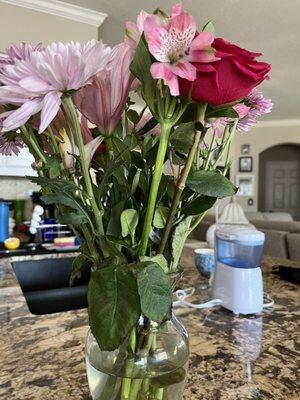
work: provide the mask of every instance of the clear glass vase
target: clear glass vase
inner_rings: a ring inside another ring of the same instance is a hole
[[[182,400],[183,393],[185,386],[189,355],[188,337],[186,329],[173,314],[171,319],[159,325],[141,317],[139,325],[130,337],[117,349],[113,351],[101,351],[90,330],[88,333],[86,343],[86,363],[88,379],[92,400]],[[131,343],[134,335],[134,347]]]

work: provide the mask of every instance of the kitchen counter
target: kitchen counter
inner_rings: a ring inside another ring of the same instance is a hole
[[[299,378],[297,380],[297,366],[299,354],[296,349],[299,326],[300,295],[297,285],[283,281],[277,276],[271,273],[271,267],[279,260],[265,259],[264,264],[264,275],[265,291],[275,299],[275,306],[273,310],[265,311],[259,316],[248,318],[236,317],[231,313],[219,307],[208,310],[197,310],[189,308],[181,308],[175,310],[189,331],[191,352],[189,377],[185,393],[184,400],[255,400],[259,399],[292,400],[300,399]],[[6,277],[2,277],[2,287],[0,291],[0,347],[1,351],[0,364],[0,399],[11,400],[90,400],[84,362],[84,340],[88,329],[86,310],[82,310],[42,316],[30,315],[21,291],[15,280],[10,267],[8,266]],[[202,302],[209,299],[208,290],[203,288],[207,281],[199,275],[194,266],[192,249],[185,249],[182,260],[185,272],[181,287],[186,288],[193,285],[197,289],[191,301]]]

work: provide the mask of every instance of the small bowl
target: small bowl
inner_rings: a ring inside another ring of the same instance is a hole
[[[204,276],[205,277],[209,278],[214,271],[215,269],[215,254],[214,249],[208,248],[198,248],[200,249],[195,249],[194,252],[195,264],[200,274]]]

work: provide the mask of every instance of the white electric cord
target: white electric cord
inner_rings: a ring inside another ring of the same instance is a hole
[[[186,299],[190,297],[194,294],[195,290],[195,288],[194,287],[190,287],[184,290],[180,289],[176,291],[175,290],[175,295],[178,300],[173,302],[173,307],[176,308],[182,306],[182,305],[193,308],[198,309],[210,308],[222,304],[222,300],[220,299],[213,299],[207,302],[199,304],[189,303],[191,302],[186,301]],[[268,294],[264,294],[264,298],[269,302],[263,304],[263,309],[272,307],[275,303],[273,299]]]
[[[182,304],[189,307],[199,309],[209,308],[222,304],[222,300],[218,299],[214,299],[202,304],[194,304],[187,301],[185,299],[191,297],[194,293],[195,292],[195,288],[194,287],[190,287],[185,290],[178,290],[175,292],[175,296],[176,296],[178,300],[174,302],[173,303],[173,307],[180,307]]]
[[[263,306],[264,309],[267,308],[273,307],[275,303],[275,302],[271,297],[269,294],[265,293],[264,294],[264,299],[265,299],[270,302],[266,303],[264,303]]]

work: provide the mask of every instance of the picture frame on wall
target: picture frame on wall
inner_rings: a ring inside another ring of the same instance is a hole
[[[253,157],[248,156],[246,157],[239,157],[239,172],[252,172],[253,170]]]
[[[250,153],[250,144],[242,144],[241,147],[241,154],[244,155],[249,155]]]
[[[236,185],[238,189],[237,194],[235,195],[242,196],[254,196],[254,175],[237,175],[236,178]]]

